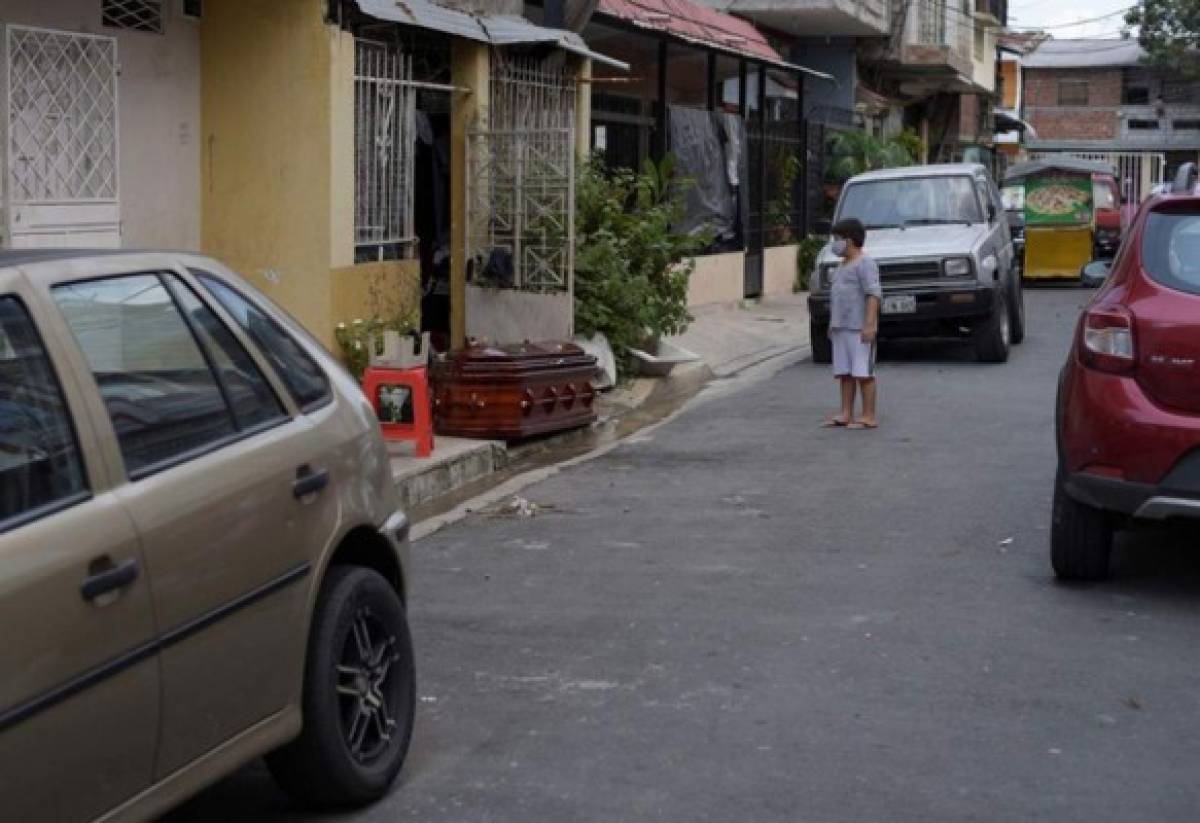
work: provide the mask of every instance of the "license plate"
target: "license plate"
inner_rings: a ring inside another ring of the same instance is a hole
[[[882,314],[906,314],[915,313],[917,309],[916,299],[913,295],[885,296],[882,305]]]

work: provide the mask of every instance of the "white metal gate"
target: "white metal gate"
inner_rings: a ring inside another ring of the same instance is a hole
[[[0,243],[18,247],[55,247],[70,246],[115,247],[120,245],[118,134],[117,46],[115,38],[11,25],[6,30],[5,163],[5,217],[8,231]]]
[[[411,256],[414,239],[413,195],[414,187],[415,88],[411,81],[412,60],[392,45],[359,38],[356,42],[355,141],[356,183],[355,194],[355,240],[358,259],[390,259]]]
[[[1165,154],[1152,152],[1083,152],[1067,151],[1063,152],[1048,151],[1030,153],[1031,160],[1053,159],[1058,156],[1065,156],[1086,160],[1102,162],[1113,167],[1117,173],[1117,178],[1121,183],[1123,193],[1133,205],[1139,203],[1151,194],[1153,187],[1163,182],[1166,164]]]
[[[477,283],[544,292],[571,291],[571,275],[574,263],[575,83],[565,70],[545,68],[533,60],[506,59],[494,51],[488,127],[470,133],[467,191],[468,218],[468,260]]]

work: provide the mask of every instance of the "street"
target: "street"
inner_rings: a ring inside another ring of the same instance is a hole
[[[1194,661],[1200,610],[1200,561],[1186,553],[1190,534],[1147,529],[1119,537],[1113,581],[1089,588],[1053,582],[1047,544],[1054,465],[1054,386],[1085,290],[1027,291],[1030,334],[1005,365],[978,364],[965,346],[886,344],[879,368],[881,429],[874,431],[829,430],[816,425],[837,403],[828,368],[802,362],[764,381],[693,406],[668,423],[521,492],[541,508],[534,518],[480,513],[414,544],[411,614],[420,694],[413,747],[397,787],[383,802],[347,819],[373,821],[743,820],[747,821],[1194,820],[1200,812],[1200,671]],[[221,782],[167,817],[168,821],[308,820],[256,764]]]

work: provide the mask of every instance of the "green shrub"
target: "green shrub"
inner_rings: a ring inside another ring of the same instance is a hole
[[[797,265],[796,278],[793,287],[794,293],[808,290],[810,280],[818,255],[829,238],[818,235],[810,235],[799,243],[797,251]]]
[[[596,157],[581,167],[576,188],[575,310],[576,330],[587,337],[601,331],[612,346],[620,374],[628,374],[630,348],[640,348],[661,337],[682,333],[692,319],[687,310],[688,283],[695,266],[693,258],[708,246],[711,237],[682,235],[673,229],[683,215],[686,181],[673,180],[673,160],[668,156],[658,165],[648,161],[639,174],[627,169],[607,170]]]
[[[843,183],[852,177],[870,170],[915,165],[920,151],[920,139],[913,131],[907,130],[896,136],[885,140],[857,130],[836,132],[829,138],[826,177],[830,182]]]

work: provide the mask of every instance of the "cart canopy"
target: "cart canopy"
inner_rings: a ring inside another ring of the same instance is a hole
[[[1004,176],[1004,183],[1009,184],[1019,182],[1027,177],[1056,172],[1064,173],[1097,174],[1115,175],[1115,171],[1113,167],[1102,162],[1085,160],[1068,157],[1056,159],[1045,159],[1016,164],[1010,167]]]

